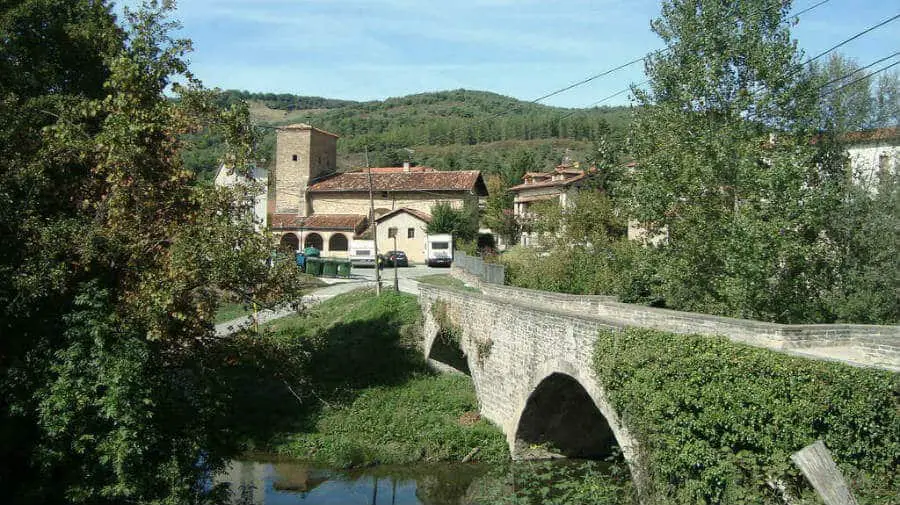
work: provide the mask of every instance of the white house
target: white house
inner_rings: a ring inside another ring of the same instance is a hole
[[[896,174],[900,165],[900,128],[895,127],[855,132],[846,134],[843,140],[846,148],[850,163],[851,174],[855,182],[871,189],[875,188],[881,174]]]
[[[257,231],[267,226],[267,210],[268,200],[267,195],[268,171],[264,168],[253,166],[252,171],[252,177],[255,182],[259,184],[260,191],[254,198],[254,213]],[[234,171],[227,169],[223,164],[217,172],[215,177],[214,184],[218,187],[232,187],[240,182],[247,183],[247,179]]]
[[[378,249],[380,253],[392,250],[400,250],[405,252],[410,262],[425,263],[425,238],[428,224],[431,220],[431,216],[424,212],[414,209],[403,207],[386,213],[375,219],[377,223],[377,233]]]

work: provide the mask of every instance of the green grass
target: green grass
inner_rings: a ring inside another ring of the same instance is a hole
[[[213,321],[217,324],[227,322],[235,319],[253,314],[254,308],[252,304],[246,304],[224,299],[220,304]],[[316,277],[309,275],[303,275],[303,286],[298,296],[304,295],[317,288],[327,285]],[[257,310],[263,310],[265,307],[257,307]]]
[[[500,461],[509,459],[504,436],[497,428],[482,420],[464,425],[459,422],[461,415],[478,410],[474,387],[468,377],[435,375],[427,366],[419,346],[421,338],[420,308],[415,296],[387,292],[376,298],[371,290],[359,290],[327,300],[305,314],[283,318],[262,326],[261,335],[248,335],[241,341],[224,344],[223,361],[230,364],[219,377],[223,387],[229,387],[235,408],[232,417],[223,421],[225,427],[243,435],[245,449],[275,452],[296,458],[344,467],[362,466],[378,463],[460,460],[474,447],[480,447],[476,461]]]
[[[477,411],[477,399],[470,379],[462,375],[425,375],[410,379],[405,384],[366,388],[352,402],[323,408],[317,417],[314,430],[289,436],[278,448],[281,453],[340,467],[349,467],[378,463],[399,464],[420,461],[459,461],[475,448],[479,448],[477,460],[495,462],[509,460],[505,439],[496,427],[481,419],[468,427],[460,423],[460,417],[467,412]]]
[[[225,302],[220,305],[215,317],[214,322],[218,324],[236,319],[253,313],[252,307],[248,307],[243,304],[231,302]]]
[[[480,290],[476,288],[468,286],[462,281],[453,277],[448,274],[433,274],[431,275],[423,276],[416,279],[417,281],[436,286],[457,288],[475,292],[480,292]]]

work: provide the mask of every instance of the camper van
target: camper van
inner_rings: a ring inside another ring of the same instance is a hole
[[[376,266],[375,244],[375,240],[354,240],[351,241],[349,252],[349,259],[353,267],[366,266],[372,267]]]
[[[450,266],[453,259],[453,242],[452,235],[448,234],[435,234],[431,235],[426,235],[425,240],[426,244],[425,257],[426,264],[429,266]]]

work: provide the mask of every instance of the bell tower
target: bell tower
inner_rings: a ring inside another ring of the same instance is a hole
[[[308,216],[311,212],[311,203],[307,198],[307,187],[321,177],[336,171],[336,143],[338,136],[302,123],[276,128],[275,171],[275,213]]]

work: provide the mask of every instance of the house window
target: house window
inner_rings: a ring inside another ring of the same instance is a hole
[[[292,157],[292,161],[298,161],[298,156],[297,154],[293,154]]]
[[[413,228],[408,228],[407,231],[407,238],[410,239],[415,238],[415,229]]]
[[[399,230],[395,227],[392,227],[388,228],[388,238],[395,238],[397,235],[397,230]]]

